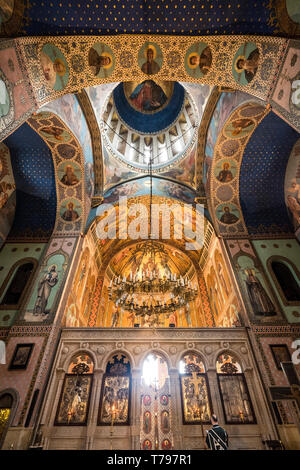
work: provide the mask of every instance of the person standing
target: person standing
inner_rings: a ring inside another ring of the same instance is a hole
[[[211,417],[212,428],[208,431],[207,432],[206,443],[207,447],[211,450],[227,450],[228,448],[228,435],[226,431],[218,424],[218,419],[217,417],[214,413]]]

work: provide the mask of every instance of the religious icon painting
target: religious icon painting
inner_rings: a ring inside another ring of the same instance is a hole
[[[43,46],[40,59],[41,64],[45,81],[49,87],[57,91],[63,90],[67,84],[69,79],[69,67],[65,57],[58,47],[48,43]]]
[[[82,208],[81,205],[78,200],[72,198],[65,201],[61,204],[60,211],[60,215],[63,220],[67,222],[71,222],[75,221],[80,218],[82,212]]]
[[[170,450],[172,447],[172,445],[169,439],[165,439],[162,441],[161,448],[162,446],[162,450]]]
[[[160,402],[162,406],[167,406],[169,402],[169,400],[168,396],[164,394],[165,395],[161,395],[160,398]]]
[[[113,73],[115,66],[115,59],[114,54],[110,47],[104,43],[100,42],[93,45],[89,51],[88,58],[88,62],[90,69],[94,76],[98,78],[108,78]]]
[[[80,182],[81,178],[81,170],[78,164],[74,162],[64,163],[64,162],[59,165],[57,169],[59,181],[66,186],[74,186],[78,184]]]
[[[71,139],[71,135],[64,129],[59,127],[51,126],[53,125],[49,126],[46,126],[42,127],[39,131],[42,136],[43,137],[47,140],[53,143],[60,143],[67,142]]]
[[[214,174],[217,180],[222,183],[226,183],[230,182],[235,178],[237,171],[237,166],[235,161],[233,160],[224,159],[219,161],[216,165],[214,170]]]
[[[74,425],[85,425],[87,421],[93,374],[87,374],[80,375],[74,374],[66,374],[62,390],[62,392],[55,420],[55,425],[59,426]]]
[[[114,376],[109,374],[103,377],[102,394],[99,418],[99,425],[112,425],[112,418],[114,421],[114,425],[127,425],[129,422],[129,406],[130,384],[130,380],[129,376]]]
[[[207,381],[205,374],[194,373],[181,375],[180,379],[181,385],[181,394],[183,406],[183,420],[184,424],[192,424],[207,423],[210,421],[211,409],[210,399]]]
[[[168,433],[170,430],[170,425],[169,412],[165,410],[161,412],[161,431],[164,433]]]
[[[225,203],[221,204],[217,207],[216,212],[217,217],[220,222],[226,225],[231,225],[237,223],[240,219],[240,214],[238,209],[234,204],[230,203]]]
[[[143,430],[145,434],[149,434],[151,431],[151,415],[150,411],[145,411],[143,419]]]
[[[237,139],[243,138],[243,137],[247,136],[250,132],[254,130],[255,124],[253,120],[248,118],[238,118],[240,119],[235,119],[233,120],[225,126],[224,131],[223,131],[226,137]]]
[[[35,284],[33,292],[27,305],[25,314],[24,315],[24,320],[32,322],[43,322],[49,319],[49,315],[52,314],[52,308],[55,302],[63,277],[67,262],[66,256],[60,253],[57,253],[46,259],[45,263],[41,266],[36,283]]]
[[[137,84],[133,89],[130,85],[134,82],[127,82],[123,85],[125,94],[130,105],[136,110],[145,114],[149,113],[152,114],[155,112],[160,111],[168,104],[169,100],[173,93],[174,83],[170,82],[164,82],[159,84],[152,80],[146,80],[139,84]]]
[[[206,43],[202,42],[197,42],[192,45],[188,50],[185,57],[185,68],[187,73],[193,78],[200,78],[207,74],[210,71],[212,62],[212,54],[211,49]]]
[[[145,395],[143,398],[143,402],[144,406],[150,406],[151,404],[151,399],[150,395]]]
[[[277,344],[273,345],[270,345],[270,347],[277,369],[282,371],[281,363],[284,362],[290,362],[291,360],[291,356],[288,348],[286,344]]]
[[[9,369],[26,369],[34,346],[34,344],[17,344],[10,364]]]
[[[156,43],[150,42],[146,42],[139,51],[138,56],[138,63],[142,72],[147,75],[153,75],[157,74],[160,70],[162,66],[163,62],[163,56],[162,52],[160,48]]]
[[[150,440],[148,439],[144,440],[144,441],[142,445],[142,449],[145,450],[151,450],[152,448],[152,444]]]
[[[241,85],[248,85],[252,81],[256,74],[259,64],[260,56],[259,51],[256,44],[251,42],[247,42],[240,46],[234,57],[233,62],[232,70],[234,78],[237,83]]]

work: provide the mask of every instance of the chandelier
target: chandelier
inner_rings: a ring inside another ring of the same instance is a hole
[[[134,311],[136,315],[168,314],[175,311],[176,309],[184,307],[187,303],[192,301],[196,298],[198,291],[196,281],[193,285],[187,276],[178,275],[169,271],[162,274],[155,269],[151,270],[149,269],[139,272],[139,268],[135,273],[131,271],[128,276],[114,276],[111,280],[108,289],[109,299],[115,302],[116,305],[130,311]],[[140,267],[143,259],[145,255],[150,255],[154,262],[156,255],[163,256],[167,254],[162,244],[153,241],[149,241],[144,243],[138,244],[134,254],[139,253],[143,254],[139,266]],[[164,294],[168,296],[168,300],[162,301],[158,298],[159,294]],[[137,297],[142,298],[142,300],[137,300]]]

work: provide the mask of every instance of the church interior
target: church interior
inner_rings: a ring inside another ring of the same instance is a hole
[[[2,0],[0,8],[0,449],[89,450],[203,450],[212,414],[216,414],[229,436],[229,450],[300,450],[300,4],[298,0],[270,0],[247,2],[236,0],[102,0],[50,1]]]

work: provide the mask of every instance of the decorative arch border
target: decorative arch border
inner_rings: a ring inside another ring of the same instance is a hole
[[[287,265],[292,272],[292,274],[295,278],[295,274],[298,277],[294,280],[299,283],[300,279],[300,272],[297,267],[292,261],[285,257],[283,256],[276,255],[269,257],[266,262],[267,267],[270,275],[274,283],[279,294],[283,304],[286,306],[299,306],[300,302],[294,301],[288,301],[285,296],[279,283],[273,271],[272,267],[272,263],[273,261],[277,261],[281,262],[286,265]],[[290,268],[291,267],[292,267],[292,271]]]
[[[35,130],[48,146],[52,154],[55,176],[57,199],[57,204],[56,219],[54,229],[52,236],[57,235],[72,236],[77,235],[82,232],[86,220],[88,216],[88,208],[86,203],[85,186],[85,181],[84,158],[81,146],[77,139],[72,132],[58,116],[49,112],[42,112],[32,116],[27,122],[33,130]],[[62,164],[69,164],[74,162],[80,167],[81,173],[80,183],[69,187],[65,185],[59,180],[58,167]],[[70,222],[64,221],[60,215],[60,211],[63,203],[69,199],[77,200],[81,208],[81,213],[77,220]],[[66,142],[60,140],[50,134],[48,139],[42,131],[46,127],[58,128],[62,134],[69,135],[70,139]]]
[[[205,355],[202,351],[198,351],[197,349],[193,348],[187,348],[179,353],[176,360],[176,368],[179,372],[180,361],[184,358],[183,357],[191,353],[192,354],[194,354],[200,357],[202,362],[203,362],[205,369],[205,374],[209,370],[208,361]]]
[[[75,350],[68,353],[62,364],[62,369],[66,375],[68,368],[73,357],[81,354],[85,354],[89,356],[90,356],[94,363],[94,371],[99,368],[99,366],[97,356],[94,351],[93,351],[88,347],[82,347],[80,348]]]
[[[271,110],[269,106],[265,108],[260,104],[254,101],[244,103],[235,110],[226,121],[221,132],[218,137],[214,150],[213,160],[209,177],[210,198],[208,202],[210,211],[214,224],[216,230],[219,235],[225,238],[239,237],[248,235],[248,231],[244,219],[240,202],[239,191],[239,178],[243,155],[246,147],[250,139],[258,125]],[[222,160],[230,163],[236,167],[236,174],[229,182],[220,182],[215,175],[216,167]],[[236,138],[225,133],[226,129],[236,120],[245,120],[252,121],[252,128],[244,136],[242,131],[240,137]],[[218,209],[227,205],[230,205],[238,210],[239,216],[238,220],[231,224],[226,224],[219,220],[216,214]],[[254,112],[249,114],[244,112],[252,108]],[[226,153],[223,152],[227,146]]]

